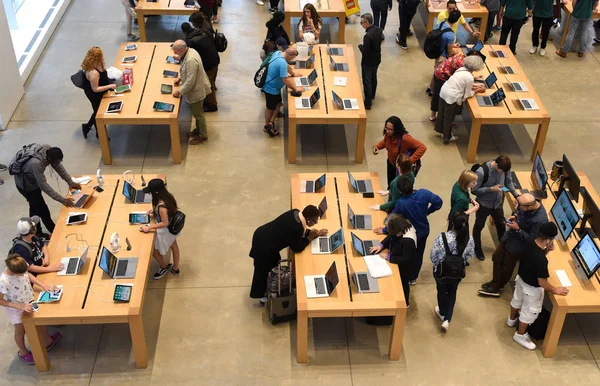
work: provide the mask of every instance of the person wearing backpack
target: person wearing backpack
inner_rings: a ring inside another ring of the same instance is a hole
[[[36,226],[34,222],[31,218],[23,217],[17,223],[17,228],[19,236],[13,240],[12,246],[8,254],[16,254],[22,257],[28,263],[28,270],[32,275],[36,276],[40,273],[56,272],[60,271],[64,268],[64,264],[49,264],[49,252],[47,247],[41,239],[36,236]]]
[[[404,50],[408,49],[407,42],[407,37],[413,34],[410,30],[410,26],[413,18],[415,16],[420,0],[398,0],[399,6],[398,10],[399,14],[399,32],[396,36],[396,43]]]
[[[456,37],[453,31],[452,27],[457,24],[461,17],[461,12],[457,9],[450,11],[447,21],[442,21],[437,28],[429,32],[426,37],[423,45],[423,49],[427,57],[434,60],[434,74],[438,65],[443,62],[449,57],[454,55],[460,51],[460,45],[455,43]],[[434,82],[435,75],[432,75],[429,87],[424,91],[431,99]]]
[[[63,159],[63,154],[60,148],[48,145],[30,144],[22,148],[13,158],[9,165],[10,172],[14,177],[15,184],[18,190],[28,202],[29,206],[29,217],[38,215],[49,233],[53,233],[55,224],[51,216],[50,211],[42,195],[42,191],[55,200],[67,207],[74,207],[74,201],[71,197],[66,198],[57,193],[48,183],[44,174],[47,167],[51,166],[68,185],[72,189],[82,189],[78,183],[73,182],[72,178],[61,164]],[[37,233],[41,234],[41,226]]]
[[[506,45],[509,33],[511,35],[509,45],[512,53],[516,55],[516,44],[522,27],[529,19],[532,15],[533,5],[533,0],[501,0],[500,4],[503,9],[503,14],[501,34],[499,41],[499,45]]]
[[[434,307],[434,313],[439,317],[442,322],[441,327],[442,332],[447,332],[452,319],[457,293],[458,286],[465,275],[465,267],[469,260],[473,257],[474,251],[474,243],[473,239],[469,234],[468,215],[463,212],[456,212],[450,217],[451,231],[440,233],[435,240],[431,250],[430,257],[433,267],[433,275],[436,281],[437,295],[437,301],[438,305]]]
[[[169,223],[172,218],[178,211],[177,203],[174,197],[167,189],[163,180],[156,178],[149,181],[147,186],[143,189],[144,193],[148,193],[152,195],[152,209],[147,212],[148,215],[155,217],[155,223],[148,224],[140,227],[140,231],[147,233],[151,230],[156,230],[156,234],[154,244],[153,256],[159,264],[159,268],[152,278],[157,280],[165,276],[170,271],[174,276],[179,276],[180,272],[179,261],[180,263],[180,250],[177,241],[180,233],[175,235],[169,230]],[[170,248],[172,252],[173,263],[166,264],[165,257]]]

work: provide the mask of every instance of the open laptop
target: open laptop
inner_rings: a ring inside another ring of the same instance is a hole
[[[324,275],[308,275],[304,277],[307,298],[329,297],[332,293],[339,282],[339,277],[337,271],[336,262],[334,261],[328,270]]]
[[[369,252],[371,248],[380,244],[380,240],[367,240],[363,241],[357,236],[352,232],[351,233],[352,241],[352,245],[361,256],[365,256],[370,254],[370,252]]]
[[[149,194],[144,193],[142,189],[138,190],[133,187],[128,181],[124,181],[123,189],[122,194],[130,201],[135,204],[140,203],[148,203],[152,201],[152,196],[148,193]]]
[[[327,40],[327,52],[329,55],[333,55],[337,56],[344,55],[343,50],[343,48],[331,48],[329,43]]]
[[[346,98],[344,99],[340,98],[332,89],[332,93],[334,101],[341,109],[346,110],[357,110],[359,109],[358,100],[355,98]]]
[[[350,183],[356,192],[361,193],[372,193],[373,189],[372,184],[370,180],[355,180],[354,178],[348,170],[348,175]]]
[[[465,55],[469,52],[472,51],[480,52],[483,47],[484,47],[483,42],[479,40],[477,43],[470,48],[465,45],[466,46],[461,46],[462,50]]]
[[[105,247],[103,246],[99,263],[99,267],[113,279],[130,278],[134,278],[136,271],[138,261],[138,257],[118,258]]]
[[[320,89],[316,88],[312,95],[308,98],[295,98],[295,105],[296,109],[310,109],[314,107],[319,100],[320,98]]]
[[[372,229],[372,219],[371,215],[355,215],[355,214],[348,203],[347,207],[348,211],[348,217],[351,224],[353,225],[354,229],[361,230],[368,230]]]
[[[496,83],[497,79],[497,78],[494,72],[492,72],[485,80],[475,79],[475,82],[477,82],[485,84],[486,88],[489,89]]]
[[[315,56],[314,54],[309,57],[310,58],[304,59],[297,59],[295,64],[295,68],[298,69],[304,69],[311,68],[314,61]]]
[[[511,81],[505,76],[508,83],[514,92],[526,92],[529,90],[524,82],[513,82]]]
[[[497,57],[498,58],[506,58],[508,57],[504,51],[502,50],[494,50],[492,51],[491,51],[493,56]]]
[[[355,272],[351,263],[348,259],[348,264],[350,276],[359,293],[378,293],[379,289],[378,284],[376,279],[370,276],[368,272]]]
[[[318,76],[316,69],[312,69],[314,70],[306,77],[299,77],[295,78],[294,77],[296,86],[301,87],[307,87],[313,84],[317,78]]]
[[[83,252],[77,257],[65,257],[61,259],[61,263],[64,267],[63,270],[57,272],[57,276],[72,275],[77,275],[82,269],[85,263],[89,248],[87,245]]]
[[[319,217],[322,218],[327,210],[328,206],[327,205],[327,199],[325,195],[322,200],[318,207],[319,213]]]
[[[325,186],[326,182],[326,174],[324,174],[316,180],[314,181],[301,181],[301,186],[304,182],[305,184],[305,188],[303,192],[301,187],[301,192],[312,193],[318,192],[321,188]]]
[[[539,110],[539,107],[533,98],[524,98],[523,99],[519,99],[519,101],[524,110],[529,111]]]
[[[84,194],[82,193],[74,195],[71,197],[73,198],[75,207],[80,209],[84,207],[94,195],[95,190],[93,190],[88,194]]]
[[[506,74],[517,74],[512,66],[509,66],[501,65],[501,67]]]
[[[319,237],[315,239],[311,242],[311,249],[313,254],[330,254],[332,253],[344,244],[343,228],[341,228],[330,236]]]
[[[485,106],[489,107],[494,106],[501,102],[505,99],[505,94],[502,88],[500,88],[492,94],[488,96],[476,96],[479,106]]]
[[[332,67],[334,71],[349,71],[349,68],[347,63],[336,63],[332,56],[329,56]]]

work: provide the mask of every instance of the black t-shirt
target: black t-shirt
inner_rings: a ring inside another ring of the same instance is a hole
[[[25,246],[18,244],[14,244],[13,253],[17,254],[25,259],[29,265],[42,266],[43,262],[44,255],[42,251],[43,246],[43,242],[37,236],[33,236],[31,243],[27,243],[31,249],[31,254]],[[25,242],[21,236],[20,240]],[[36,273],[32,273],[33,275],[37,275]]]
[[[545,253],[536,243],[534,239],[530,239],[526,244],[521,256],[520,264],[518,274],[524,282],[534,287],[541,287],[538,283],[538,278],[546,279],[549,277],[548,266],[548,261]]]

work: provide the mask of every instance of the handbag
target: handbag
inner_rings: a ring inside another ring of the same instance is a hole
[[[79,70],[79,71],[71,76],[71,80],[74,85],[75,86],[81,89],[85,89],[85,85],[88,81],[86,77],[85,73],[83,70]]]
[[[412,165],[412,170],[415,176],[416,177],[421,168],[422,164],[421,159],[416,160]],[[414,153],[416,149],[407,149],[404,154],[405,155],[410,158]],[[402,135],[398,140],[398,152],[400,153],[402,145]],[[396,173],[398,174],[399,172],[397,168],[396,169]]]

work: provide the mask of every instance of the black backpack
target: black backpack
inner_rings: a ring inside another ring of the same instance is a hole
[[[182,230],[184,227],[185,223],[185,219],[186,217],[184,213],[178,210],[169,220],[169,222],[168,229],[170,233],[174,235],[178,235]]]
[[[481,164],[475,163],[476,164],[472,165],[471,170],[472,171],[476,173],[479,168],[483,168],[484,174],[480,187],[483,186],[487,183],[489,176],[489,168],[486,163]]]
[[[255,86],[261,89],[263,88],[266,83],[267,76],[268,72],[268,68],[271,62],[279,58],[272,58],[258,69],[254,76],[254,82]],[[276,78],[271,79],[272,80]]]
[[[7,257],[13,254],[14,254],[14,252],[15,246],[20,245],[24,247],[28,250],[29,254],[29,258],[31,258],[33,253],[31,246],[29,244],[17,237],[12,240],[12,245],[9,251],[8,252]],[[24,258],[26,257],[24,256],[20,256]]]
[[[463,279],[466,275],[465,263],[463,257],[458,255],[453,254],[448,245],[446,233],[442,233],[442,237],[445,250],[445,257],[443,261],[438,264],[436,271],[437,276],[445,283],[456,283]]]
[[[23,146],[17,153],[10,162],[8,169],[10,175],[16,175],[21,174],[24,165],[32,158],[36,156],[38,151],[41,149],[41,145],[33,143],[28,145]]]
[[[442,22],[438,28],[429,32],[426,36],[424,41],[423,48],[424,52],[429,59],[436,59],[441,56],[442,52],[442,35],[447,32],[451,32],[453,30],[450,28],[446,28],[442,30],[442,27],[445,22]]]
[[[217,51],[221,53],[225,51],[227,47],[228,43],[226,38],[224,34],[223,33],[219,33],[217,29],[215,32],[214,39],[214,44]]]

